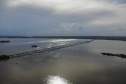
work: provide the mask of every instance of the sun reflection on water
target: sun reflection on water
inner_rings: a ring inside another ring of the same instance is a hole
[[[73,84],[71,83],[67,80],[60,76],[48,76],[46,80],[46,84]]]

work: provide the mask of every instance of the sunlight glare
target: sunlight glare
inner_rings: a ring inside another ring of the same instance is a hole
[[[71,84],[73,83],[69,83],[68,80],[65,79],[60,76],[48,76],[47,80],[45,81],[47,81],[46,84]]]

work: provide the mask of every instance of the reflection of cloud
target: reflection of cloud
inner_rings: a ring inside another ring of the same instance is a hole
[[[60,76],[48,76],[48,78],[46,80],[46,84],[71,84],[73,83],[69,83],[69,81],[65,79]]]

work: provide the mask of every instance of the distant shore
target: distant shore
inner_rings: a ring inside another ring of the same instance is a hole
[[[126,36],[0,36],[0,38],[51,38],[55,39],[53,38],[60,39],[88,39],[101,40],[117,40],[126,41]]]

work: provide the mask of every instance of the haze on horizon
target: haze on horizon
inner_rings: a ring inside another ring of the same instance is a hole
[[[34,36],[38,35],[39,36],[54,36],[58,35],[67,36],[93,36],[93,35],[98,36],[126,36],[126,0],[0,0],[0,35],[19,35]]]

